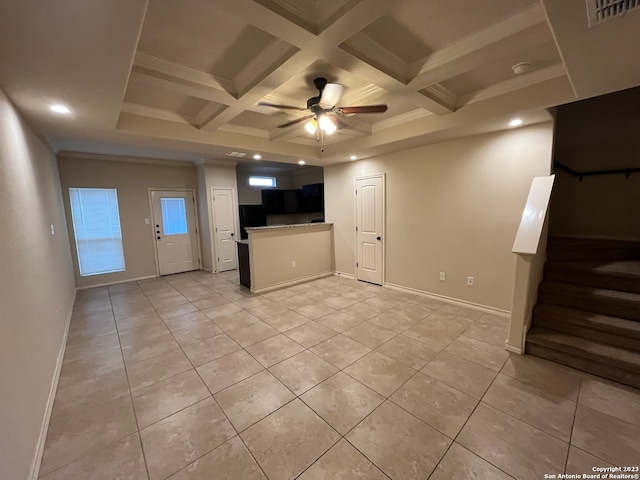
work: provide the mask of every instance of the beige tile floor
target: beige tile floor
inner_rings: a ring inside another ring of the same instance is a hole
[[[78,292],[40,473],[44,480],[274,479],[543,479],[545,474],[589,473],[594,466],[632,466],[640,464],[640,391],[528,356],[509,355],[503,348],[507,325],[506,318],[333,276],[258,296],[238,285],[236,271],[217,275],[196,272]]]

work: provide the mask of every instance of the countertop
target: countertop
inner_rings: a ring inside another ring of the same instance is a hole
[[[332,225],[332,223],[320,222],[314,223],[295,224],[285,225],[276,225],[257,227],[250,227],[244,228],[248,232],[257,231],[261,231],[279,229],[306,227],[315,226]]]

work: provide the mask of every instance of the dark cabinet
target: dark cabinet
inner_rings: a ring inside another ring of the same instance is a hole
[[[262,203],[265,208],[266,215],[290,214],[324,212],[324,186],[322,183],[306,185],[296,190],[262,189]]]
[[[237,242],[238,255],[238,259],[239,265],[238,264],[239,276],[240,284],[248,288],[251,288],[250,273],[249,248],[248,242]]]

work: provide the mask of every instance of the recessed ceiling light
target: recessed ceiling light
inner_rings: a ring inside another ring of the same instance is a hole
[[[300,165],[304,165],[306,163],[305,160],[299,160],[298,163]]]
[[[67,107],[63,105],[59,104],[55,104],[55,105],[50,106],[50,110],[56,113],[64,114],[68,114],[72,111]]]
[[[510,127],[515,127],[519,126],[524,122],[520,119],[514,119],[510,121],[509,124]]]
[[[260,160],[262,158],[260,154],[254,154],[253,157],[256,160]]]
[[[353,160],[357,160],[357,156],[355,155],[351,155],[350,158],[350,160],[355,161]]]

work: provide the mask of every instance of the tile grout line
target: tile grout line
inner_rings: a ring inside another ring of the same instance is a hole
[[[567,468],[571,449],[572,445],[573,435],[575,427],[575,423],[578,409],[580,401],[580,396],[582,392],[582,384],[584,377],[581,373],[578,390],[578,395],[576,399],[576,403],[572,421],[568,444],[567,455],[565,461],[564,472],[566,473]]]
[[[120,333],[117,322],[115,319],[115,309],[114,311],[114,321],[118,338],[118,342],[120,346],[120,351],[128,387],[129,387],[129,395],[131,403],[131,408],[133,412],[137,429],[136,432],[141,451],[147,477],[150,479],[150,475],[146,455],[142,441],[138,419],[129,378],[127,366],[122,348],[122,343],[120,339]],[[111,304],[113,310],[113,305],[110,290],[108,290]],[[140,289],[138,282],[135,283]]]

